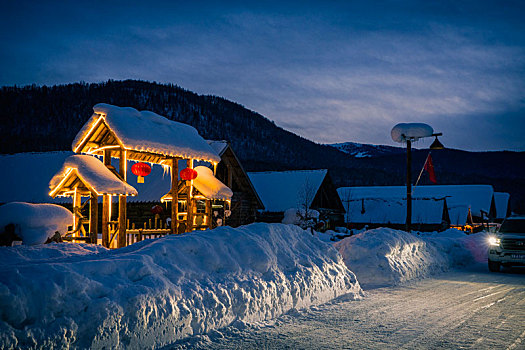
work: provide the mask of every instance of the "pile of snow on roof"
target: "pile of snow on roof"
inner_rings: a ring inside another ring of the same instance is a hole
[[[88,155],[72,155],[65,160],[61,170],[52,178],[49,184],[50,189],[54,189],[64,177],[64,173],[69,169],[76,169],[80,177],[96,190],[98,194],[125,194],[134,196],[138,194],[137,190],[132,186],[121,180],[98,159],[96,157]]]
[[[196,129],[189,125],[170,120],[151,111],[139,111],[130,107],[121,107],[100,103],[92,107],[95,113],[79,132],[72,144],[73,150],[77,147],[91,127],[101,115],[105,115],[106,122],[126,148],[138,151],[149,152],[168,156],[219,162],[220,158],[217,154],[199,134]]]
[[[21,238],[24,245],[35,245],[45,243],[48,238],[54,235],[58,231],[62,236],[66,233],[69,225],[73,225],[73,214],[68,210],[61,206],[53,204],[33,204],[21,202],[13,202],[0,206],[0,231],[2,231],[6,225],[15,224],[15,234]]]
[[[193,169],[198,173],[197,178],[193,180],[193,184],[196,189],[200,192],[208,199],[226,200],[230,200],[233,195],[232,190],[225,185],[219,180],[214,176],[213,171],[209,168],[205,166],[198,166]]]
[[[276,224],[253,224],[235,229],[229,227],[183,235],[172,235],[155,240],[147,240],[121,249],[109,251],[86,251],[83,244],[76,244],[80,252],[75,256],[57,256],[51,250],[62,250],[67,243],[46,245],[39,249],[40,254],[26,253],[28,246],[2,248],[10,254],[0,254],[0,288],[2,295],[0,299],[0,348],[31,347],[40,344],[55,348],[149,348],[166,346],[182,338],[211,331],[236,323],[259,321],[276,317],[294,308],[302,308],[326,302],[341,295],[360,298],[362,291],[353,273],[349,271],[335,249],[295,226]]]

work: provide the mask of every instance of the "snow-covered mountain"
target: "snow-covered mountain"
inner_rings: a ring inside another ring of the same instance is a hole
[[[352,156],[356,158],[360,158],[381,156],[397,154],[404,153],[405,149],[401,147],[397,147],[381,145],[363,144],[351,142],[341,143],[329,144],[329,146],[333,147]]]

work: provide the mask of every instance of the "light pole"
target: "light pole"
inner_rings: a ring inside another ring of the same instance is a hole
[[[437,137],[442,135],[442,133],[434,133],[432,127],[426,124],[420,123],[399,123],[392,129],[391,134],[392,138],[395,142],[406,143],[407,147],[406,179],[407,199],[406,226],[406,231],[411,232],[412,216],[412,189],[411,180],[412,176],[411,172],[412,154],[412,142],[416,141],[422,138],[435,136],[435,139],[429,149],[443,149],[444,147],[439,141]]]

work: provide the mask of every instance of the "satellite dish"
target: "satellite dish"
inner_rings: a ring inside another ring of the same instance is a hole
[[[416,141],[422,138],[432,136],[434,132],[432,127],[430,125],[422,123],[400,123],[395,125],[391,131],[391,137],[395,142],[404,143],[408,140],[412,141]]]

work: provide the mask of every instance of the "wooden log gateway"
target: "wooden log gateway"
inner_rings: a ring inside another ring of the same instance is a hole
[[[187,192],[187,217],[186,232],[189,232],[193,231],[193,210],[192,189],[193,185],[192,183],[193,179],[188,181]],[[187,167],[191,169],[193,169],[193,160],[188,158],[187,163]]]
[[[91,243],[95,244],[97,243],[98,225],[98,197],[96,193],[97,192],[91,191],[90,201],[90,205],[89,232]]]
[[[171,158],[171,194],[172,198],[171,215],[171,234],[178,234],[178,158]]]
[[[127,202],[126,195],[119,195],[119,206],[118,229],[118,236],[117,247],[121,248],[126,246],[126,211],[126,204]],[[126,182],[127,178],[126,174],[127,156],[126,151],[121,148],[119,158],[119,173],[122,178],[122,180]]]
[[[102,218],[102,245],[107,248],[109,248],[109,224],[110,218],[109,216],[110,212],[110,208],[111,202],[110,195],[103,195]],[[110,150],[104,150],[103,163],[107,166],[111,165],[111,155]]]

